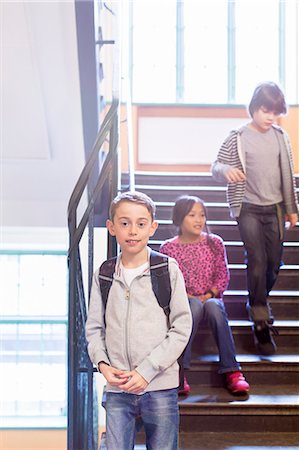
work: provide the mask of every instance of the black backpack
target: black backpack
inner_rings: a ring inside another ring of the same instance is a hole
[[[151,249],[150,258],[150,272],[153,291],[160,306],[168,319],[170,312],[171,286],[168,265],[168,257]],[[99,275],[99,281],[102,299],[105,309],[107,302],[109,293],[113,280],[113,276],[117,259],[117,257],[114,257],[107,260],[100,266]],[[180,368],[180,389],[183,384],[183,378],[182,359],[183,355],[182,354],[178,360]]]
[[[151,249],[150,258],[150,271],[153,290],[159,304],[168,318],[170,311],[169,305],[171,298],[171,287],[168,266],[168,257],[152,250]],[[113,276],[117,259],[117,257],[113,257],[103,263],[100,268],[99,273],[99,280],[102,299],[104,306],[106,307],[108,296],[113,280]]]

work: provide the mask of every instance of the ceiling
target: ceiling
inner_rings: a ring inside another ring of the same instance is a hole
[[[82,121],[79,70],[78,63],[75,7],[73,1],[64,1],[30,2],[26,1],[1,2],[0,7],[1,47],[0,62],[1,122],[1,224],[5,226],[65,226],[67,222],[67,204],[74,185],[84,165],[84,145]]]

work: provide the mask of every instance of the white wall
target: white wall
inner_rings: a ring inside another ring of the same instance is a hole
[[[246,119],[234,118],[215,118],[153,117],[140,117],[138,123],[138,152],[139,163],[144,164],[209,164],[215,160],[220,146],[231,130],[237,128],[246,123]]]
[[[69,197],[84,164],[84,152],[82,132],[81,109],[74,3],[70,1],[31,2],[19,0],[12,2],[0,2],[1,51],[0,70],[1,119],[1,224],[7,226],[65,227],[67,221],[67,206]]]

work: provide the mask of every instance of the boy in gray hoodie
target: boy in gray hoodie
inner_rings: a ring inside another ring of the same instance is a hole
[[[169,272],[171,287],[170,313],[168,318],[158,303],[152,288],[149,261],[150,250],[147,245],[150,237],[154,234],[158,224],[154,219],[155,205],[149,197],[140,192],[127,192],[119,195],[113,200],[110,209],[110,219],[106,222],[109,233],[116,238],[121,249],[121,253],[117,260],[113,280],[105,309],[102,300],[99,282],[99,269],[94,273],[86,330],[86,334],[90,359],[107,380],[106,393],[106,434],[107,450],[129,450],[134,448],[136,418],[141,416],[145,430],[147,447],[156,450],[177,450],[179,419],[177,396],[177,388],[179,384],[179,369],[177,361],[188,342],[192,326],[192,320],[183,278],[175,260],[169,257]]]

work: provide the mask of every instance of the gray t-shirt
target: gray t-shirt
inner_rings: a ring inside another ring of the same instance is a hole
[[[280,164],[280,148],[278,140],[273,129],[263,133],[246,126],[242,131],[241,138],[242,152],[245,157],[246,171],[246,186],[243,201],[249,203],[266,206],[278,203],[282,201],[282,190]]]

